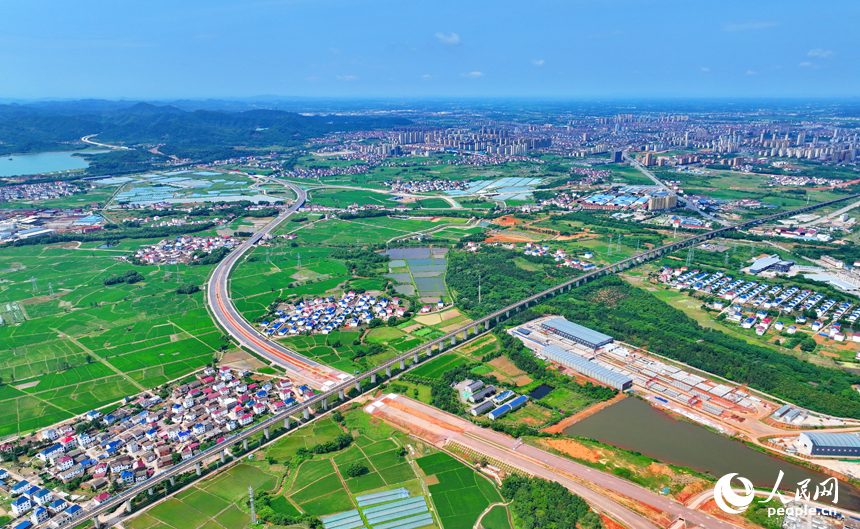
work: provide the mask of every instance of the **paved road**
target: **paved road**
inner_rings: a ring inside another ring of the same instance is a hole
[[[623,153],[624,158],[630,162],[631,166],[636,169],[666,191],[674,194],[674,192],[661,182],[657,177],[638,162],[629,154],[629,150],[624,150]],[[728,221],[720,219],[711,214],[705,212],[699,209],[694,202],[679,197],[679,200],[684,203],[685,207],[705,217],[724,226],[728,226],[730,224]]]
[[[255,425],[220,444],[152,477],[145,482],[124,491],[100,506],[86,513],[86,518],[91,519],[105,513],[114,511],[127,500],[169,478],[193,470],[196,464],[218,456],[219,451],[250,437],[278,423],[312,408],[318,409],[321,402],[351,388],[353,384],[360,387],[360,381],[392,368],[398,364],[405,367],[405,362],[412,357],[417,362],[420,355],[472,329],[478,330],[481,325],[495,319],[506,318],[511,311],[547,296],[555,295],[581,281],[597,278],[605,274],[614,273],[649,259],[657,257],[662,253],[702,242],[731,229],[743,227],[798,214],[845,200],[860,198],[859,193],[777,214],[730,227],[725,227],[662,246],[612,264],[567,281],[491,314],[438,338],[413,349],[349,380],[342,381],[316,397]],[[304,361],[301,357],[297,360],[292,357],[296,354],[265,342],[259,344],[253,334],[245,336],[249,326],[238,324],[243,321],[234,310],[230,318],[234,322],[225,328],[238,340],[268,346],[263,351],[266,357],[284,359],[269,352],[269,347],[292,361]],[[212,294],[217,289],[207,289],[207,299],[213,307],[218,306],[218,315],[226,320],[228,313],[227,306],[232,307],[227,292],[226,277],[215,278],[214,273],[209,282],[218,285],[220,294]],[[305,194],[300,188],[290,186],[299,194],[295,206],[305,200]],[[235,259],[242,253],[234,250],[225,261],[235,263]],[[282,215],[266,228],[267,234],[286,215]],[[223,262],[215,269],[229,273],[230,265],[225,268]],[[251,247],[243,245],[243,252]]]
[[[267,339],[256,330],[236,309],[231,299],[229,279],[232,269],[242,258],[264,235],[268,234],[305,203],[306,191],[291,183],[282,182],[296,193],[297,199],[290,207],[233,251],[218,264],[208,282],[206,295],[207,303],[215,319],[238,343],[259,355],[274,362],[290,371],[291,375],[318,388],[326,389],[350,376],[344,373],[318,363]]]
[[[531,474],[549,480],[558,482],[585,499],[594,506],[631,527],[638,528],[656,528],[652,522],[597,492],[566,476],[570,475],[640,502],[667,513],[672,519],[681,518],[710,529],[736,527],[731,524],[690,508],[673,500],[608,473],[598,471],[563,457],[555,455],[530,445],[520,444],[515,439],[478,426],[470,422],[401,395],[397,395],[392,398],[399,403],[397,408],[387,405],[391,401],[388,395],[365,407],[366,412],[378,409],[383,413],[408,423],[419,432],[423,431],[442,436],[448,442],[456,442],[488,457],[504,462]],[[417,411],[418,415],[412,415],[403,408]]]
[[[91,134],[81,138],[81,141],[96,146],[107,148],[113,150],[133,150],[130,148],[125,146],[121,146],[105,144],[93,141],[90,138],[97,136],[99,134]]]

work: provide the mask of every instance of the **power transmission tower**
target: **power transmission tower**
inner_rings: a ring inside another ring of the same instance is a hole
[[[726,252],[724,255],[724,266],[728,266],[729,256],[728,252],[727,254]]]
[[[481,281],[482,277],[480,273],[479,275],[479,283],[478,288],[479,304],[480,304],[482,299],[481,292]]]
[[[255,510],[254,503],[253,487],[249,485],[248,489],[250,497],[250,501],[251,517],[252,518],[251,523],[256,525],[257,521]]]
[[[637,237],[637,242],[636,253],[639,253],[640,249],[640,241]]]
[[[266,250],[266,261],[267,263],[271,263],[269,251],[268,247]]]
[[[32,288],[32,292],[33,294],[37,294],[38,293],[38,289],[37,282],[36,278],[31,276]]]
[[[297,267],[301,267],[301,257],[300,253],[296,255],[298,255],[297,262]]]
[[[750,254],[751,256],[755,255],[755,250],[756,246],[754,242],[751,245],[751,249]]]
[[[688,268],[692,265],[694,257],[694,248],[695,247],[691,246],[688,251],[688,253],[686,261],[686,265]]]
[[[54,292],[53,288],[52,283],[49,282],[49,296],[52,297],[54,296]]]
[[[612,237],[611,234],[609,238],[608,251],[608,256],[611,256],[612,254]]]

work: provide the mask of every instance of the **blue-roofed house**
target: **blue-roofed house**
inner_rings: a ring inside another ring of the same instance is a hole
[[[127,471],[123,471],[120,475],[121,480],[126,484],[130,484],[134,483],[134,473],[130,471],[126,470]]]
[[[36,507],[31,515],[31,520],[34,525],[40,524],[48,520],[50,514],[46,508],[40,506]]]
[[[28,481],[24,480],[19,482],[11,488],[11,493],[14,495],[21,494],[30,489],[31,485]]]
[[[47,489],[43,488],[34,494],[32,498],[35,503],[40,506],[43,506],[50,503],[54,497],[52,492]]]
[[[24,496],[20,496],[11,503],[12,512],[15,517],[18,517],[27,512],[32,508],[32,503],[28,497]]]
[[[56,499],[48,505],[48,509],[51,513],[55,514],[61,512],[66,508],[67,504],[66,500],[60,499]]]
[[[46,462],[63,453],[64,453],[64,448],[58,442],[50,447],[39,452],[37,457],[43,461]]]
[[[30,521],[25,520],[20,523],[16,525],[15,525],[13,529],[29,529],[34,526],[33,525]]]

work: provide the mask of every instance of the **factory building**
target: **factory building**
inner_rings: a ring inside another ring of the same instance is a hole
[[[832,456],[849,456],[860,457],[860,436],[854,433],[828,433],[804,432],[800,434],[798,442],[801,447],[811,455]]]
[[[557,317],[544,321],[540,325],[545,332],[557,335],[565,339],[584,346],[593,350],[613,342],[613,338],[609,336],[599,332],[568,321],[565,318]]]
[[[491,420],[495,420],[525,405],[528,401],[528,397],[523,395],[524,396],[519,396],[508,403],[498,407],[488,414],[488,418]]]
[[[496,390],[494,386],[490,385],[472,394],[468,399],[471,403],[478,403],[482,401],[486,398],[494,394]]]
[[[629,389],[633,383],[632,379],[625,375],[613,371],[572,353],[560,349],[552,346],[547,346],[542,349],[541,354],[551,361],[563,365],[572,369],[601,383],[621,391]]]
[[[757,259],[750,268],[750,273],[757,274],[767,271],[781,272],[784,273],[790,271],[790,269],[795,263],[792,261],[783,261],[778,255],[774,254],[767,257]]]
[[[477,416],[481,415],[494,408],[495,404],[493,401],[488,399],[470,409],[469,411],[473,416]]]

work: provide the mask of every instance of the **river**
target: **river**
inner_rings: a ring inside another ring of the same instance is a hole
[[[7,155],[0,157],[0,177],[5,177],[37,174],[86,168],[89,164],[82,158],[78,156],[72,156],[73,152],[50,152],[16,155]]]
[[[676,420],[666,413],[636,398],[627,398],[600,411],[565,429],[565,435],[596,439],[607,444],[635,451],[667,463],[692,469],[718,478],[729,473],[736,473],[748,479],[757,487],[772,489],[781,469],[785,474],[780,488],[789,492],[792,498],[800,480],[811,479],[807,489],[814,493],[816,485],[830,476],[775,458],[689,422]],[[860,512],[860,489],[840,481],[838,506]]]

